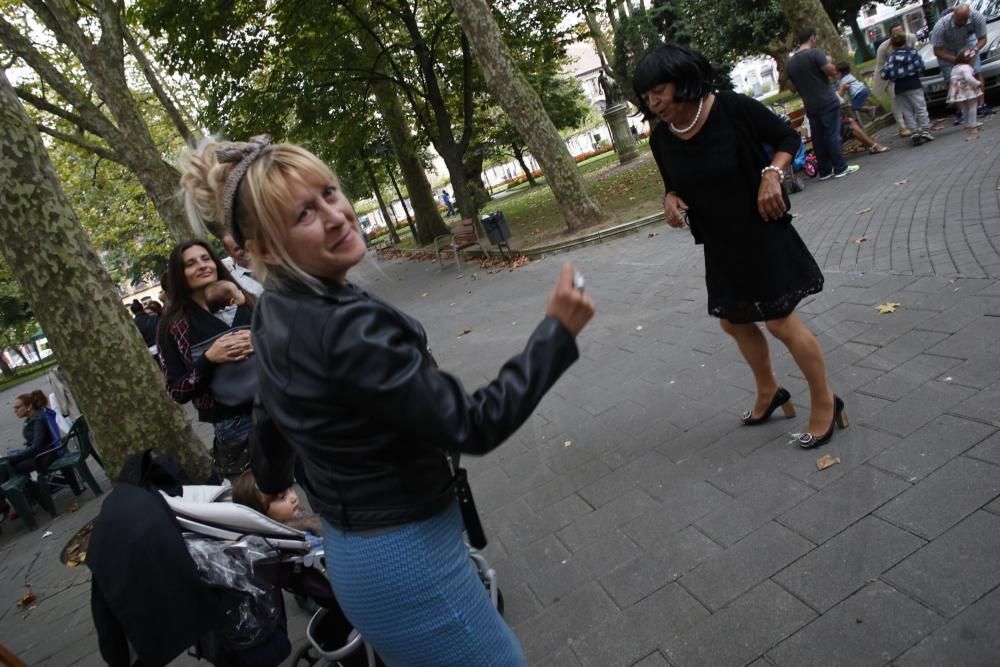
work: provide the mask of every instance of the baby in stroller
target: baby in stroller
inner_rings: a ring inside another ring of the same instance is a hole
[[[278,498],[267,497],[257,490],[252,473],[240,475],[233,487],[185,486],[180,496],[163,495],[184,531],[185,542],[204,578],[251,595],[262,595],[261,581],[310,599],[319,607],[309,622],[306,632],[309,644],[301,648],[291,663],[297,665],[341,665],[345,667],[376,667],[384,664],[345,617],[338,604],[324,572],[324,555],[321,541],[313,537],[318,534],[318,516],[300,511],[296,492],[292,488]],[[496,608],[502,613],[502,598],[496,583],[496,573],[480,553],[470,547],[470,555]],[[226,556],[235,552],[250,563],[250,569],[241,573]]]

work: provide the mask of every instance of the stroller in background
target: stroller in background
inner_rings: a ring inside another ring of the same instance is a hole
[[[214,582],[253,595],[264,587],[254,583],[255,579],[308,598],[318,607],[308,624],[306,633],[309,643],[293,656],[292,665],[359,667],[376,667],[384,664],[359,632],[351,626],[338,604],[325,574],[322,543],[313,536],[280,523],[250,508],[231,502],[229,487],[211,486],[184,486],[180,497],[162,494],[182,528],[185,541],[203,576]],[[503,614],[503,601],[495,572],[481,553],[470,547],[470,557],[495,608]],[[252,557],[252,574],[234,572],[225,554],[231,554],[234,549]],[[253,624],[253,618],[239,618],[238,624]],[[247,614],[245,608],[235,613]]]

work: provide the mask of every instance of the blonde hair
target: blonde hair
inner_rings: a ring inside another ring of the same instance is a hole
[[[307,184],[313,181],[332,182],[335,178],[332,170],[316,156],[300,146],[285,143],[266,146],[252,162],[236,192],[233,217],[233,229],[228,231],[238,240],[252,241],[271,255],[279,265],[300,281],[318,291],[322,288],[320,281],[306,272],[291,259],[284,245],[288,208],[292,198],[289,186],[294,183]],[[187,214],[194,228],[204,230],[206,220],[222,222],[227,204],[223,199],[229,176],[236,164],[219,162],[217,154],[219,150],[247,147],[245,142],[229,142],[207,139],[181,158],[181,188]],[[269,267],[254,253],[250,252],[255,271],[265,276]]]

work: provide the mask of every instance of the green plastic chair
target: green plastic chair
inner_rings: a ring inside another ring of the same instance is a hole
[[[0,469],[7,471],[9,477],[7,481],[0,485],[0,493],[17,513],[20,519],[29,530],[37,529],[38,524],[34,517],[34,513],[29,504],[25,490],[30,478],[25,474],[16,472],[12,464],[8,462],[0,462]],[[56,517],[56,511],[48,490],[47,480],[41,479],[36,486],[39,490],[39,502],[51,516]]]
[[[75,495],[80,495],[83,491],[76,479],[77,474],[98,497],[103,491],[85,462],[93,453],[93,447],[90,439],[89,427],[85,419],[82,415],[75,420],[69,431],[62,439],[61,445],[65,449],[65,453],[50,463],[46,470],[46,476],[57,473],[62,473]],[[47,485],[40,485],[46,487],[42,494],[47,494],[48,490]]]

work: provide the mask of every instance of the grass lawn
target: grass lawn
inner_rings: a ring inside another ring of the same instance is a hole
[[[619,167],[616,153],[610,152],[589,159],[578,164],[591,195],[612,218],[610,225],[628,222],[662,210],[663,184],[646,143],[640,143],[640,158],[623,167]],[[511,246],[515,249],[555,243],[578,235],[569,232],[543,176],[536,179],[540,186],[533,187],[523,184],[512,189],[511,193],[491,201],[481,210],[481,216],[502,209],[511,231]],[[413,247],[411,237],[407,234],[403,247]],[[457,221],[458,215],[446,219],[449,223]]]

